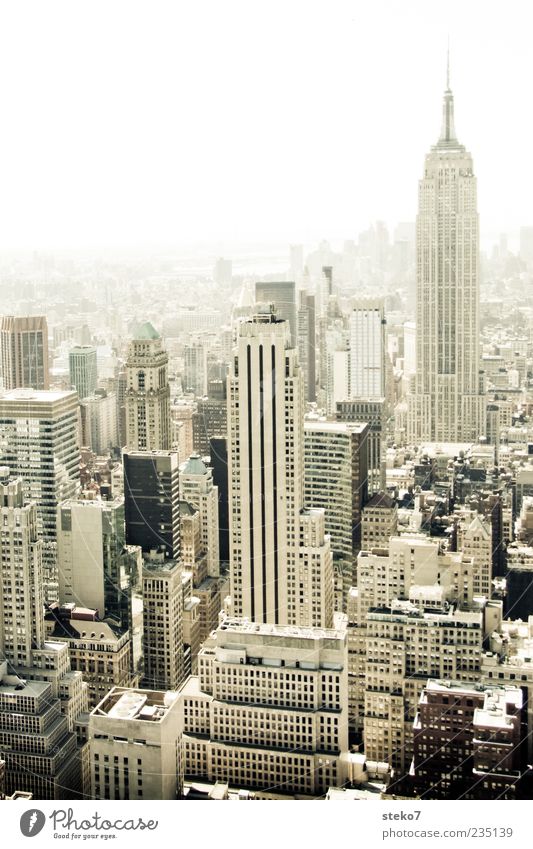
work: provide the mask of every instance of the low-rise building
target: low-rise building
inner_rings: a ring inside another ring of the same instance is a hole
[[[179,703],[175,692],[168,692],[114,687],[91,712],[89,720],[89,736],[91,767],[91,794],[94,799],[165,800],[176,799],[183,791],[181,757],[181,733]]]
[[[204,644],[198,657],[198,675],[188,679],[180,690],[180,703],[183,717],[185,774],[189,779],[213,782],[217,781],[248,789],[316,797],[326,792],[329,786],[342,786],[348,775],[347,670],[346,629],[314,629],[256,623],[243,619],[226,619]]]
[[[516,798],[524,771],[524,760],[521,746],[522,734],[521,718],[522,694],[519,688],[467,684],[449,680],[429,680],[421,694],[414,726],[412,778],[416,794],[422,798],[437,799],[479,798],[486,799]]]
[[[97,705],[114,686],[131,687],[137,682],[132,674],[133,658],[129,631],[123,631],[113,620],[98,621],[96,612],[69,605],[50,610],[45,618],[48,636],[52,639],[68,643],[72,670],[81,672],[84,680],[88,685],[88,704],[90,709]]]

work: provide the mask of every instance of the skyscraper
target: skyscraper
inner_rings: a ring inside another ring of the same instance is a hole
[[[127,444],[128,449],[138,451],[169,450],[171,446],[170,405],[170,391],[168,381],[168,356],[163,347],[161,337],[148,321],[140,327],[131,343],[126,364],[127,386],[125,393]]]
[[[439,139],[426,156],[423,178],[419,181],[419,203],[417,221],[417,268],[416,349],[417,363],[415,393],[411,396],[408,428],[410,441],[455,441],[472,442],[485,433],[485,404],[480,381],[479,330],[479,230],[476,197],[476,179],[474,175],[472,157],[457,140],[454,124],[454,102],[448,75],[447,86],[444,94],[442,127]]]
[[[196,339],[184,347],[184,369],[182,381],[183,391],[201,397],[205,396],[207,392],[208,372],[208,364],[207,360],[208,348],[206,342],[200,339]]]
[[[298,282],[302,276],[304,264],[304,252],[302,244],[290,244],[290,273],[292,279]]]
[[[312,402],[316,400],[316,333],[315,310],[315,296],[304,291],[300,291],[300,304],[297,315],[298,325],[298,352],[299,360],[303,373],[305,384],[305,396],[307,401]]]
[[[11,479],[7,467],[0,467],[0,506],[3,524],[1,537],[2,575],[0,587],[0,658],[7,658],[11,667],[31,666],[32,648],[42,646],[44,639],[42,572],[42,542],[39,538],[37,527],[37,513],[35,504],[25,502],[21,479]]]
[[[80,456],[78,438],[79,405],[76,393],[17,389],[0,395],[0,463],[8,467],[13,475],[22,478],[25,496],[36,503],[38,531],[43,540],[43,576],[46,602],[57,599],[57,509],[59,502],[78,495]]]
[[[386,355],[385,342],[385,318],[383,301],[360,302],[353,310],[350,317],[350,397],[356,399],[366,399],[373,400],[385,397],[386,392],[385,385],[385,359]]]
[[[227,438],[227,411],[226,380],[224,376],[224,379],[210,380],[208,384],[208,396],[195,400],[197,408],[192,417],[193,435],[193,442],[194,450],[201,456],[209,456],[211,452],[210,439],[215,438]]]
[[[151,551],[163,552],[165,557],[178,559],[180,555],[179,486],[179,466],[177,453],[168,451],[137,452],[127,451],[123,455],[126,538],[127,544],[140,546],[145,555]]]
[[[88,447],[98,455],[103,455],[118,445],[117,412],[117,402],[115,393],[109,393],[102,389],[98,389],[94,395],[84,398],[80,403],[82,446]]]
[[[520,227],[520,245],[519,252],[520,258],[525,262],[530,264],[533,260],[533,227],[526,227]]]
[[[232,260],[220,257],[216,261],[214,266],[213,275],[215,282],[218,286],[222,286],[231,285],[232,279],[232,271],[233,267]]]
[[[69,353],[69,366],[71,387],[76,390],[79,398],[84,399],[94,394],[97,386],[97,355],[96,348],[92,345],[76,345]]]
[[[210,446],[209,454],[213,471],[213,482],[218,488],[219,496],[219,554],[221,563],[228,564],[230,556],[229,527],[229,487],[228,464],[228,443],[227,436],[211,438],[209,442]]]
[[[367,453],[368,463],[368,493],[372,494],[385,489],[386,478],[385,471],[385,452],[384,439],[387,421],[387,404],[384,398],[378,399],[353,399],[342,401],[337,401],[336,408],[336,420],[342,422],[365,422],[369,424]]]
[[[3,388],[7,390],[23,387],[43,390],[49,388],[48,337],[47,321],[45,316],[27,316],[23,317],[5,316],[0,320],[0,345],[2,380]]]
[[[86,687],[79,672],[71,673],[68,646],[45,641],[42,570],[42,542],[39,537],[36,505],[24,498],[22,481],[18,478],[10,478],[9,469],[3,466],[0,470],[0,514],[2,530],[0,538],[1,569],[0,574],[0,759],[6,761],[7,791],[24,790],[41,799],[75,797],[80,790],[80,765],[76,755],[76,737],[68,727],[87,706]]]
[[[256,303],[270,303],[274,304],[278,318],[285,320],[290,324],[290,333],[291,347],[296,345],[298,332],[297,323],[296,293],[294,281],[280,281],[262,282],[256,282],[255,293]]]
[[[184,597],[182,585],[182,568],[177,560],[165,560],[161,557],[157,556],[144,562],[142,578],[144,681],[147,686],[160,690],[176,690],[185,677],[183,627]]]
[[[200,511],[201,537],[204,549],[207,553],[207,572],[210,577],[218,577],[220,573],[219,538],[218,495],[218,488],[213,481],[213,470],[207,467],[198,455],[192,455],[182,467],[180,473],[180,487],[182,498],[195,506]]]
[[[332,569],[329,535],[325,533],[323,510],[304,510],[303,407],[303,381],[296,350],[290,343],[288,323],[277,318],[273,307],[269,305],[240,327],[240,334],[228,385],[229,408],[228,413],[230,510],[230,584],[233,607],[236,615],[265,623],[329,627],[333,616]]]
[[[303,504],[303,383],[295,349],[290,346],[288,323],[278,318],[270,306],[241,325],[231,374],[228,379],[228,420],[230,507],[230,558],[232,603],[236,615],[249,617],[252,621],[288,624],[294,621],[296,598],[295,573],[297,554],[297,519]]]
[[[369,426],[363,422],[358,424],[324,421],[309,419],[304,424],[305,484],[305,501],[307,506],[325,508],[326,531],[331,535],[331,546],[335,557],[344,559],[354,566],[356,556],[361,547],[361,511],[367,499],[368,489],[367,449]]]
[[[58,508],[58,541],[59,599],[62,604],[73,604],[97,610],[101,619],[112,614],[127,627],[130,620],[131,592],[128,570],[128,559],[125,551],[124,516],[124,499],[120,497],[111,500],[66,500]]]

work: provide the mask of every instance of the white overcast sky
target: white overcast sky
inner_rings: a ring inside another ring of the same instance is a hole
[[[481,228],[489,236],[533,223],[533,3],[527,0],[501,2],[386,0],[173,0],[62,0],[0,0],[0,249],[182,244],[214,241],[232,243],[352,238],[372,220],[415,220],[417,184],[426,152],[439,134],[447,36],[451,41],[451,77],[456,103],[456,125],[460,141],[472,152],[479,185]]]

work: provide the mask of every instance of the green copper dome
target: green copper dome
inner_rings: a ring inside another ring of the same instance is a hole
[[[142,324],[138,329],[136,333],[134,338],[137,340],[152,340],[159,339],[160,335],[155,329],[151,323],[147,321]]]

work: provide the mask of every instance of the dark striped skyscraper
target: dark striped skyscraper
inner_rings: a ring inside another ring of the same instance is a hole
[[[278,319],[272,305],[266,305],[250,320],[242,323],[228,383],[228,447],[230,538],[230,571],[233,612],[259,622],[331,627],[333,606],[333,578],[329,537],[325,535],[324,511],[304,509],[303,415],[304,409],[304,387],[296,349],[291,346],[288,322]]]

